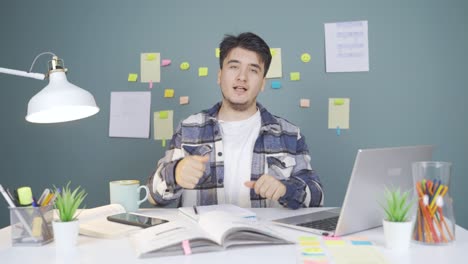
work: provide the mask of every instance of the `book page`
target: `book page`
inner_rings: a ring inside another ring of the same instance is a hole
[[[200,252],[216,250],[221,248],[218,244],[217,246],[213,240],[194,223],[187,221],[174,221],[148,228],[130,235],[130,241],[138,256],[161,255],[172,255],[183,254],[181,243],[185,240],[189,240],[193,252]]]
[[[275,231],[264,224],[257,221],[236,216],[225,212],[213,211],[201,215],[198,223],[205,232],[209,233],[218,244],[227,246],[227,240],[231,240],[228,245],[239,244],[266,243],[266,242],[281,241],[281,243],[287,242]],[[252,239],[256,239],[258,241],[249,241]]]

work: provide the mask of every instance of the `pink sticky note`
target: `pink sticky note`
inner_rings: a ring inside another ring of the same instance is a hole
[[[188,240],[184,240],[183,242],[182,240],[182,245],[184,252],[185,255],[190,255],[192,253],[191,250],[190,244]]]
[[[153,84],[152,80],[150,80],[149,85],[149,89],[152,89],[153,88]]]
[[[171,60],[169,59],[163,59],[161,63],[162,66],[167,66],[171,64]]]
[[[187,96],[181,96],[179,99],[179,103],[182,105],[190,103],[189,102],[189,97]]]

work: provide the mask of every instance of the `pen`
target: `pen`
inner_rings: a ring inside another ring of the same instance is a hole
[[[27,232],[33,240],[37,241],[37,240],[33,235],[31,228],[20,213],[15,209],[12,210],[14,210],[16,215],[18,219],[22,224],[24,228],[25,228]],[[15,204],[13,202],[8,195],[1,184],[0,185],[0,191],[4,197],[10,207],[11,208],[16,208]]]
[[[196,206],[194,204],[193,209],[195,213],[195,215],[198,215],[198,211]]]

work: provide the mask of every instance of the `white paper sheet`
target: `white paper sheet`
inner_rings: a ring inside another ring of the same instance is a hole
[[[325,35],[326,57],[326,72],[352,72],[369,71],[368,33],[368,21],[353,21],[351,22],[325,23]]]
[[[150,132],[149,133],[150,123],[150,116],[151,92],[111,92],[110,114],[109,137],[116,137],[143,138],[149,138]]]

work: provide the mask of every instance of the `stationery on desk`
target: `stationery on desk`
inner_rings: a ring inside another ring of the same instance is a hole
[[[193,221],[186,219],[181,219],[142,230],[131,235],[130,241],[138,257],[167,256],[206,252],[226,249],[233,246],[262,245],[293,244],[295,243],[286,239],[283,235],[271,228],[266,223],[255,221],[224,211],[216,211],[202,212],[202,207],[189,207],[195,215],[194,209],[198,210],[198,222]]]

